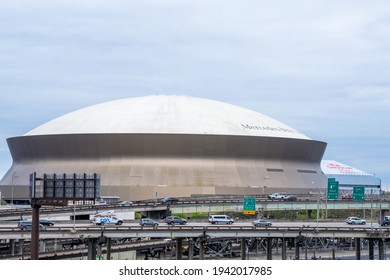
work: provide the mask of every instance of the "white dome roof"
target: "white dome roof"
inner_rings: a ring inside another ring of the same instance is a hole
[[[106,134],[110,133],[125,134],[133,133],[152,134],[199,134],[280,137],[288,138],[309,139],[308,137],[298,132],[294,129],[265,115],[237,106],[221,102],[206,99],[184,96],[168,96],[160,95],[123,99],[117,100],[88,107],[67,114],[46,123],[25,134],[27,136],[35,135],[70,134]]]

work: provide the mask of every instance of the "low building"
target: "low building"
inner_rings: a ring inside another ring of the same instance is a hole
[[[321,168],[324,174],[329,178],[333,178],[339,182],[339,191],[341,196],[345,195],[352,194],[353,187],[365,187],[365,195],[375,194],[379,194],[381,189],[381,179],[372,174],[347,165],[333,160],[321,160]]]

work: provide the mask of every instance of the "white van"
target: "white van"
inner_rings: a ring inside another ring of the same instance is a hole
[[[234,221],[230,216],[226,215],[210,215],[209,218],[209,222],[213,224],[223,223],[228,224],[232,224]]]

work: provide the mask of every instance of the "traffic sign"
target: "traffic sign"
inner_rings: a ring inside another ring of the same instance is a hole
[[[329,178],[328,181],[327,199],[330,200],[338,200],[339,188],[339,182],[337,181],[333,178]]]
[[[364,187],[353,187],[353,197],[352,195],[353,200],[360,201],[364,201],[364,194],[365,192]]]
[[[254,198],[244,198],[243,210],[243,214],[255,214],[256,212],[256,199]]]

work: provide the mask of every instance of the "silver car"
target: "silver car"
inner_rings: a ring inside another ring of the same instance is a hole
[[[155,227],[159,225],[160,224],[152,219],[148,218],[142,218],[141,220],[140,218],[139,224],[142,226],[153,226]]]
[[[257,226],[271,226],[272,224],[272,223],[263,219],[256,219],[258,220],[254,220],[252,223],[252,225]]]
[[[173,225],[176,224],[185,225],[187,222],[187,220],[177,216],[168,216],[165,218],[165,222],[169,225]]]
[[[365,225],[366,223],[367,222],[363,219],[356,217],[349,217],[346,219],[346,223],[349,224],[353,224],[351,225],[358,224]]]

